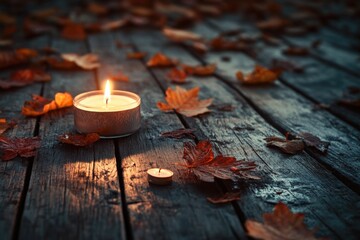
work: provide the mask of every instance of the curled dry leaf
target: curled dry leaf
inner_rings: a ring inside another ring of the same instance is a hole
[[[40,147],[41,141],[39,137],[27,138],[15,138],[11,139],[3,136],[0,136],[0,149],[2,153],[1,158],[3,161],[7,161],[12,159],[18,156],[27,158],[32,157],[36,155],[36,150]]]
[[[288,138],[289,134],[287,134],[285,139],[274,136],[272,136],[265,138],[266,142],[267,142],[267,146],[276,147],[283,151],[283,152],[291,154],[295,154],[303,150],[304,150],[305,147],[309,147],[317,149],[319,151],[324,154],[326,153],[330,144],[329,142],[322,141],[321,139],[308,132],[301,132],[294,136],[291,136],[294,138],[290,140]]]
[[[267,31],[277,31],[282,30],[289,24],[288,20],[280,18],[274,17],[276,18],[271,18],[267,20],[260,22],[259,22],[256,24],[259,29]]]
[[[90,133],[88,134],[65,134],[58,136],[58,141],[62,142],[63,143],[82,147],[90,145],[94,143],[100,139],[100,138],[99,134],[95,133]]]
[[[128,82],[129,81],[129,77],[124,74],[120,71],[119,73],[118,71],[118,74],[110,76],[109,78],[114,81]]]
[[[273,83],[279,77],[280,73],[279,71],[267,69],[267,68],[257,65],[256,65],[254,70],[253,71],[253,72],[246,76],[245,77],[241,71],[237,71],[236,76],[237,78],[241,83],[249,85],[258,84]]]
[[[180,84],[186,83],[187,74],[186,73],[184,70],[176,68],[172,68],[166,75],[172,82]]]
[[[162,31],[165,36],[171,40],[175,42],[196,41],[194,42],[201,41],[202,41],[202,37],[199,35],[195,33],[188,31],[187,31],[176,29],[165,27]]]
[[[131,53],[127,53],[127,58],[130,59],[142,59],[148,54],[144,52],[129,52]]]
[[[198,96],[200,89],[198,86],[189,90],[177,86],[174,90],[169,87],[166,91],[166,99],[165,97],[167,103],[159,102],[157,103],[157,107],[161,110],[167,112],[174,110],[179,113],[184,115],[188,117],[191,117],[205,113],[211,111],[207,107],[211,105],[213,99],[199,100]]]
[[[288,206],[283,203],[279,202],[274,208],[273,213],[264,213],[263,218],[264,223],[257,222],[252,220],[247,220],[245,224],[247,230],[249,235],[250,236],[257,239],[267,239],[271,240],[280,239],[302,239],[313,240],[320,239],[315,236],[315,230],[309,230],[304,221],[304,214],[300,213],[292,213]]]
[[[177,61],[173,59],[172,59],[161,53],[156,53],[152,58],[148,60],[147,65],[149,67],[172,67],[176,65],[177,63]]]
[[[81,40],[81,41],[86,39],[86,33],[83,25],[81,24],[69,22],[70,23],[65,24],[61,33],[61,36],[67,39],[74,40]]]
[[[63,108],[70,107],[73,105],[73,99],[71,95],[69,93],[65,92],[66,93],[57,93],[55,94],[55,98],[54,100],[50,100],[37,95],[32,96],[33,100],[25,102],[23,107],[22,110],[22,114],[26,116],[30,116],[33,117],[42,115],[50,111]]]
[[[4,68],[20,64],[25,63],[32,59],[33,57],[37,56],[37,51],[30,49],[25,48],[21,48],[14,51],[0,51],[0,68]]]
[[[308,147],[312,147],[323,153],[326,153],[330,144],[329,142],[322,141],[321,139],[307,132],[301,132],[297,134],[296,138],[303,140],[306,146]]]
[[[204,141],[200,141],[196,146],[191,142],[184,143],[184,149],[183,158],[187,162],[184,164],[178,164],[187,168],[192,172],[201,180],[207,182],[214,182],[215,177],[226,180],[230,180],[235,181],[242,178],[245,179],[259,179],[258,177],[250,175],[247,172],[255,169],[257,165],[253,162],[241,160],[238,160],[234,157],[219,156],[215,157],[212,148],[210,141],[206,140]]]
[[[277,137],[273,136],[272,136],[265,138],[265,140],[267,143],[266,145],[269,147],[275,147],[286,153],[291,154],[296,154],[304,150],[305,146],[304,142],[302,140],[298,139],[290,140]]]
[[[214,204],[218,204],[231,203],[229,202],[240,200],[240,193],[238,192],[228,192],[223,195],[219,197],[208,197],[207,200],[212,203]]]
[[[0,135],[4,133],[4,132],[10,128],[13,128],[16,124],[16,122],[15,121],[11,121],[9,122],[5,119],[4,118],[0,118]]]
[[[216,70],[216,64],[211,64],[204,66],[200,65],[196,66],[184,65],[182,65],[182,67],[187,74],[199,76],[209,76],[214,74]]]
[[[73,62],[78,66],[83,69],[89,70],[97,68],[101,65],[100,64],[98,61],[98,56],[95,54],[89,53],[84,55],[80,55],[72,53],[68,53],[66,54],[62,54],[61,57],[65,60],[71,62]]]
[[[309,52],[308,48],[302,47],[297,47],[293,46],[295,47],[288,47],[288,48],[283,50],[283,53],[287,55],[301,56],[305,56],[309,54]]]
[[[176,130],[167,132],[162,132],[161,135],[163,137],[174,138],[179,139],[184,138],[188,138],[195,139],[195,135],[193,133],[197,130],[193,129],[189,129],[181,128]]]
[[[249,47],[248,44],[245,43],[241,41],[234,41],[228,40],[221,36],[220,36],[211,40],[209,44],[211,48],[212,49],[216,51],[226,51],[230,50],[239,51],[247,51]]]

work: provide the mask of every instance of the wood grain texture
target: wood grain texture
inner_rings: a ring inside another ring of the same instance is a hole
[[[287,61],[303,68],[305,72],[297,73],[286,71],[280,76],[280,80],[313,101],[316,104],[323,104],[329,107],[329,111],[346,121],[358,129],[360,128],[360,113],[340,105],[338,101],[343,98],[344,93],[351,87],[360,87],[360,83],[359,78],[338,69],[325,64],[322,62],[308,56],[290,56],[283,54],[283,50],[288,46],[283,42],[277,46],[269,45],[259,40],[254,46],[256,53],[256,59],[261,64],[270,68],[272,67],[272,62],[275,60]],[[256,35],[259,31],[244,21],[239,22],[231,18],[225,18],[220,21],[210,20],[211,25],[215,26],[219,32],[238,28],[239,26],[246,25],[245,31]],[[211,36],[219,34],[210,27],[203,26],[199,26],[199,31],[205,32]]]
[[[332,115],[324,111],[316,111],[309,100],[305,99],[289,89],[281,83],[267,86],[249,87],[241,85],[235,78],[235,73],[240,70],[246,73],[251,72],[256,62],[249,57],[241,53],[227,52],[210,52],[205,58],[207,62],[214,62],[218,63],[219,75],[224,78],[250,101],[256,106],[258,111],[262,113],[273,125],[284,132],[288,131],[293,132],[307,131],[320,137],[320,138],[331,142],[331,146],[327,155],[322,155],[314,151],[309,152],[321,162],[327,166],[335,170],[351,185],[356,189],[360,185],[360,180],[355,172],[360,168],[359,162],[360,150],[358,146],[359,136],[359,132],[352,127],[345,124]],[[224,56],[232,58],[230,63],[222,61]],[[209,33],[202,28],[204,36]]]
[[[24,196],[24,188],[26,185],[26,176],[28,168],[31,164],[32,159],[25,159],[17,158],[8,162],[0,162],[0,230],[2,239],[12,239],[14,231],[17,231],[17,214],[20,214],[22,202],[22,196]],[[23,87],[6,90],[0,90],[0,118],[4,118],[8,121],[15,120],[18,124],[13,128],[4,133],[6,136],[11,138],[16,137],[20,138],[25,137],[32,137],[34,133],[36,123],[36,119],[28,119],[21,115],[21,108],[26,100],[30,98],[32,94],[40,94],[41,88],[41,84],[38,83]],[[48,37],[39,37],[26,42],[22,41],[17,42],[14,47],[26,47],[33,48],[46,45],[48,41]],[[8,78],[12,71],[19,69],[25,66],[18,66],[1,71],[1,78]]]
[[[129,218],[134,239],[206,239],[210,238],[225,239],[242,239],[246,238],[236,213],[231,204],[219,207],[211,205],[205,200],[208,195],[219,195],[221,192],[215,184],[202,184],[187,175],[185,170],[177,167],[175,163],[182,161],[183,142],[187,140],[173,140],[160,137],[161,132],[168,131],[183,127],[181,122],[175,114],[165,114],[156,109],[156,102],[163,99],[163,93],[151,75],[146,69],[142,63],[136,60],[126,60],[126,53],[133,49],[116,49],[115,42],[119,40],[128,44],[127,31],[113,37],[109,34],[91,36],[90,41],[91,49],[99,54],[103,60],[106,67],[101,69],[98,74],[100,79],[120,71],[129,77],[129,83],[119,82],[115,83],[116,88],[134,91],[142,97],[142,126],[139,132],[129,137],[119,139],[117,145],[121,159],[126,202],[129,213]],[[161,187],[148,184],[146,171],[153,167],[160,167],[169,169],[175,172],[172,185]]]
[[[191,83],[187,84],[186,88],[201,86],[201,98],[213,97],[215,105],[230,104],[236,108],[233,112],[221,112],[214,109],[210,114],[197,118],[183,118],[189,127],[199,129],[198,136],[209,138],[216,147],[217,151],[225,155],[235,156],[239,159],[255,160],[260,167],[258,173],[262,178],[261,182],[247,181],[229,187],[241,189],[241,199],[238,206],[247,218],[255,218],[259,219],[263,212],[270,211],[273,205],[279,201],[285,202],[297,211],[307,212],[307,223],[311,225],[321,225],[322,233],[337,238],[345,234],[355,240],[358,230],[354,227],[349,226],[348,217],[356,219],[360,216],[356,214],[352,215],[353,204],[358,204],[359,196],[336,179],[330,171],[326,170],[315,160],[307,154],[302,154],[298,156],[287,156],[265,147],[263,137],[280,134],[273,128],[258,114],[248,104],[245,99],[216,78],[212,77],[201,78],[191,77]],[[194,65],[201,63],[187,53],[182,48],[170,43],[158,32],[142,30],[132,32],[127,34],[141,51],[147,51],[151,55],[158,51],[162,52],[171,57],[175,57],[184,63]],[[166,80],[167,69],[150,69],[163,87],[174,86]],[[346,209],[346,213],[339,212],[334,215],[333,209],[341,202]],[[342,191],[333,202],[326,200],[333,197],[335,191]],[[348,196],[345,204],[343,200],[344,195]],[[249,131],[249,126],[255,130]],[[278,190],[281,194],[275,194]],[[248,61],[243,58],[243,62]]]
[[[72,108],[52,112],[42,117],[40,123],[40,135],[43,139],[41,148],[35,160],[21,225],[20,234],[20,239],[62,239],[66,238],[73,239],[124,239],[125,235],[121,204],[120,190],[113,141],[109,140],[102,140],[89,147],[79,148],[60,144],[57,140],[57,136],[64,133],[74,131]],[[57,91],[69,91],[73,96],[79,93],[96,89],[96,82],[93,72],[77,71],[66,72],[52,71],[53,81],[45,86],[44,95],[52,98]],[[71,42],[63,40],[53,40],[52,46],[63,52],[85,53],[87,50],[83,42]]]

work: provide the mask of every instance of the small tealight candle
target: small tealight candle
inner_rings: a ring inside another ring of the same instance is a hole
[[[167,169],[157,168],[152,168],[147,171],[148,177],[148,181],[153,184],[160,185],[167,185],[171,183],[172,181],[173,172]]]
[[[74,105],[75,109],[74,114],[74,121],[77,131],[81,133],[97,133],[102,137],[108,138],[111,137],[121,137],[130,135],[138,130],[141,124],[140,105],[141,100],[139,96],[131,92],[115,90],[111,92],[109,80],[107,81],[105,91],[93,91],[80,94],[74,98]]]

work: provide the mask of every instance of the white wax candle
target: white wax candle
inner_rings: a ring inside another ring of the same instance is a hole
[[[167,169],[154,168],[147,170],[148,176],[148,180],[151,184],[152,183],[160,185],[165,185],[171,183],[172,181],[173,172]]]
[[[131,109],[137,107],[139,103],[134,99],[130,97],[126,96],[118,95],[111,95],[107,105],[104,101],[104,95],[102,95],[98,94],[98,95],[87,96],[81,99],[76,105],[77,108],[84,110],[96,112],[109,112],[126,110]]]

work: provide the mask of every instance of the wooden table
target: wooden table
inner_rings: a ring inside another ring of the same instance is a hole
[[[304,212],[306,225],[319,227],[319,235],[339,239],[357,239],[360,235],[360,122],[359,113],[336,103],[349,86],[360,87],[359,34],[359,25],[346,18],[340,20],[332,20],[318,31],[301,36],[282,35],[278,46],[269,45],[259,39],[254,45],[256,56],[239,51],[211,51],[204,55],[199,55],[183,45],[169,42],[159,30],[150,28],[129,28],[89,35],[86,41],[68,41],[57,36],[45,35],[16,42],[14,46],[36,48],[50,46],[62,52],[97,53],[102,65],[97,71],[58,71],[49,69],[53,81],[0,92],[0,118],[19,119],[15,128],[7,131],[4,136],[13,137],[41,136],[42,143],[36,157],[0,162],[0,239],[246,239],[245,219],[261,220],[263,213],[272,211],[274,205],[280,201],[287,204],[293,212]],[[81,148],[63,145],[57,141],[57,136],[74,130],[72,109],[58,110],[36,118],[25,118],[19,112],[25,100],[29,100],[31,93],[51,98],[56,92],[67,91],[73,95],[100,88],[103,80],[120,71],[129,77],[131,81],[114,83],[116,89],[133,91],[142,97],[142,126],[140,132],[125,138],[101,140],[89,147]],[[234,106],[234,111],[221,111],[212,106],[212,113],[190,119],[173,113],[163,113],[156,106],[157,101],[163,101],[165,89],[176,86],[165,79],[168,69],[146,67],[146,61],[126,59],[126,53],[133,50],[146,51],[149,57],[158,51],[192,65],[217,63],[216,75],[202,78],[194,77],[184,87],[188,89],[197,86],[201,87],[200,98],[214,98],[214,106],[229,104]],[[232,183],[218,180],[214,183],[203,183],[187,175],[186,171],[174,164],[182,161],[183,143],[190,140],[159,137],[162,132],[174,130],[180,128],[195,128],[196,141],[209,138],[218,153],[257,162],[258,167],[255,173],[262,179]],[[331,143],[326,156],[310,149],[296,155],[288,155],[265,146],[264,138],[271,135],[283,136],[287,132],[309,132]],[[289,59],[304,67],[304,73],[284,72],[275,84],[249,87],[242,85],[234,78],[238,69],[249,73],[257,63],[269,67],[273,58]],[[250,32],[258,32],[253,22],[243,14],[228,14],[215,18],[206,18],[189,29],[209,39],[223,31],[240,28]],[[173,184],[169,186],[154,186],[148,184],[146,170],[153,167],[161,167],[175,171]],[[295,57],[282,54],[283,49],[293,44],[308,45],[316,39],[322,39],[321,46],[310,50],[310,56]],[[214,205],[205,199],[232,190],[240,191],[241,199],[230,204]],[[117,47],[117,41],[132,45],[130,49]],[[7,76],[12,69],[4,69],[0,75]],[[329,105],[329,108],[315,108],[319,103]],[[344,24],[351,27],[344,30]]]

